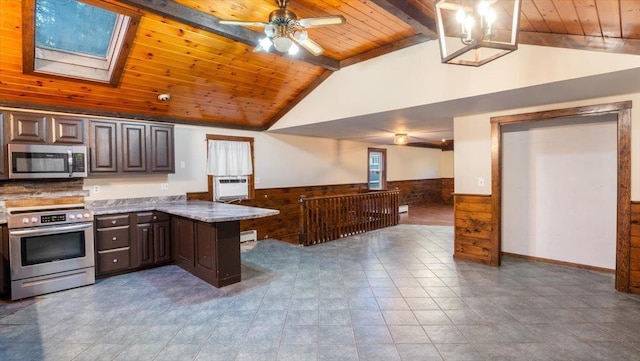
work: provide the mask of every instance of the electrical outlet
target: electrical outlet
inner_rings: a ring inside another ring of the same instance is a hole
[[[260,184],[261,179],[259,178],[261,177],[255,177],[255,184]]]
[[[169,190],[169,188],[168,183],[162,183],[161,186],[161,190],[165,191]]]
[[[478,186],[483,187],[485,186],[485,178],[483,177],[479,177],[478,180]]]
[[[100,193],[100,186],[96,185],[94,185],[93,188],[93,193],[95,194]]]
[[[180,161],[180,167],[181,169],[185,169],[186,168],[186,164],[185,161]]]

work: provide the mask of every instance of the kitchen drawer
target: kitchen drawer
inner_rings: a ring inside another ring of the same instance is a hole
[[[130,223],[130,214],[120,214],[119,215],[99,216],[95,217],[96,224],[96,228],[116,227],[121,226],[128,226]]]
[[[118,271],[127,270],[130,264],[130,251],[129,247],[121,249],[109,251],[98,252],[97,265],[99,274],[109,273]]]
[[[130,228],[129,226],[124,226],[120,227],[113,227],[109,228],[97,229],[96,234],[96,243],[98,251],[102,251],[112,249],[128,247],[130,246],[129,234]]]
[[[156,211],[152,212],[143,212],[137,213],[137,222],[138,224],[162,221],[167,221],[171,218],[168,214],[160,212],[154,212]]]

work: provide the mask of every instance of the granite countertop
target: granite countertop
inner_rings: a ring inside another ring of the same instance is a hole
[[[132,212],[147,211],[153,210],[209,223],[242,220],[260,218],[280,214],[278,210],[269,209],[245,206],[241,205],[202,201],[184,201],[182,202],[175,202],[159,203],[151,202],[147,203],[143,202],[134,204],[110,205],[94,206],[88,207],[93,211],[94,215],[101,215]]]

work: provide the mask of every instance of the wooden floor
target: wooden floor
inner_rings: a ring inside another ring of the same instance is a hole
[[[434,225],[445,226],[454,226],[453,205],[439,204],[425,204],[427,205],[413,206],[415,205],[410,206],[408,213],[400,213],[400,224]]]

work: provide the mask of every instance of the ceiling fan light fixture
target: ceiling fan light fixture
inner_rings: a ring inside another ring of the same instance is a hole
[[[341,15],[334,15],[299,19],[293,11],[287,9],[288,0],[277,0],[278,8],[270,12],[268,22],[252,21],[226,20],[218,20],[218,23],[224,25],[233,25],[257,27],[263,27],[267,39],[260,39],[258,45],[254,48],[253,52],[268,51],[273,46],[279,52],[284,53],[295,54],[301,50],[301,47],[313,55],[318,56],[322,54],[324,50],[321,46],[310,39],[305,28],[310,27],[314,28],[327,26],[344,24],[347,20]]]
[[[293,42],[290,38],[286,37],[276,37],[272,40],[274,48],[280,52],[287,52],[291,47],[293,43]]]
[[[394,137],[394,144],[399,145],[406,145],[408,142],[408,135],[404,133],[396,133]]]
[[[268,24],[264,26],[264,30],[265,34],[269,37],[273,37],[276,33],[276,28],[275,26],[271,24]]]
[[[273,44],[270,38],[269,37],[265,37],[261,39],[260,38],[259,43],[261,49],[268,52],[271,47]]]
[[[297,42],[301,43],[305,42],[308,38],[308,32],[305,30],[301,30],[303,31],[297,31],[293,32],[293,37]]]
[[[290,49],[289,47],[288,54],[291,55],[296,55],[299,51],[299,46],[294,43],[292,43]]]

